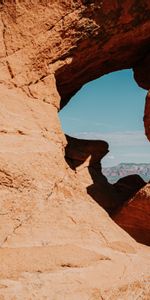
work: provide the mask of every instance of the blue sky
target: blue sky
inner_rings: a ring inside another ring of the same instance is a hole
[[[132,70],[122,70],[124,71],[119,71],[108,74],[83,86],[81,90],[75,95],[59,114],[64,132],[72,136],[87,139],[101,139],[106,140],[109,144],[109,152],[102,161],[103,166],[112,166],[122,162],[150,163],[150,144],[144,135],[144,128],[143,121],[145,97],[147,92],[139,87],[134,80]]]

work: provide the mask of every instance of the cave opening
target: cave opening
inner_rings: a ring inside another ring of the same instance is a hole
[[[117,217],[124,207],[140,189],[144,187],[149,180],[150,169],[149,152],[149,142],[145,136],[143,120],[145,100],[147,91],[139,87],[134,80],[132,69],[127,69],[119,71],[113,72],[99,78],[83,86],[78,93],[77,92],[59,113],[62,127],[66,135],[67,143],[65,151],[65,158],[67,163],[76,173],[80,181],[85,187],[88,193],[99,205],[103,207],[120,226],[120,218],[118,222]],[[142,241],[141,236],[138,237],[131,232],[130,228],[126,228],[121,225],[123,228],[139,241]],[[145,238],[145,233],[142,234]]]
[[[136,83],[133,77],[132,69],[125,70],[114,72],[101,77],[83,86],[82,88],[59,113],[60,118],[64,132],[70,136],[82,139],[97,140],[104,140],[108,142],[109,146],[109,153],[105,155],[102,161],[103,171],[107,175],[110,182],[114,182],[122,176],[137,173],[142,176],[145,181],[149,180],[148,175],[150,172],[149,167],[149,143],[144,133],[144,127],[143,120],[145,99],[147,91],[139,87]],[[111,172],[115,175],[111,177]]]

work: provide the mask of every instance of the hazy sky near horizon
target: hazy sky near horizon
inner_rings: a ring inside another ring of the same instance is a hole
[[[109,144],[109,152],[102,161],[102,166],[112,166],[122,162],[146,163],[150,163],[150,144],[144,134],[144,128],[143,121],[145,98],[147,91],[138,87],[133,78],[133,74],[132,70],[122,70],[124,71],[119,71],[108,74],[83,86],[81,90],[75,95],[59,114],[64,132],[72,136],[87,139],[99,139],[107,141]]]

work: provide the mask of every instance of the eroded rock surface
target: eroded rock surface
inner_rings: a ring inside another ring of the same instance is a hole
[[[150,4],[149,0],[135,1],[83,1],[79,0],[55,1],[40,0],[32,1],[6,1],[0,1],[0,102],[1,106],[0,119],[0,254],[3,263],[0,272],[0,296],[1,300],[56,299],[86,299],[125,299],[143,297],[143,299],[149,298],[149,252],[147,246],[141,246],[110,219],[108,215],[90,196],[74,171],[69,167],[64,158],[65,148],[67,142],[61,128],[57,112],[60,106],[60,97],[62,107],[78,89],[86,82],[111,71],[132,67],[147,54],[149,49],[150,33]]]
[[[148,184],[145,188],[140,190],[129,202],[125,204],[123,208],[114,215],[113,218],[116,222],[118,224],[134,237],[137,241],[146,244],[150,247],[150,184]]]

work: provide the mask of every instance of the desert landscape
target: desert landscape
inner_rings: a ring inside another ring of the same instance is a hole
[[[78,139],[67,135],[63,132],[58,113],[62,109],[84,84],[108,73],[129,68],[133,69],[135,82],[147,91],[144,114],[145,135],[150,142],[150,2],[146,0],[113,0],[109,1],[89,0],[2,0],[0,4],[0,99],[1,103],[0,118],[0,284],[0,300],[81,300],[127,300],[150,299],[150,172],[146,172],[146,180],[137,172],[133,175],[124,173],[113,183],[108,180],[101,167],[101,160],[108,152],[109,146],[107,141],[99,140]]]
[[[137,174],[141,176],[145,182],[149,182],[150,175],[149,177],[150,171],[150,164],[146,163],[141,163],[137,164],[133,163],[126,164],[128,163],[121,163],[115,166],[103,168],[103,173],[111,183],[114,183],[119,179],[126,176],[133,174]]]

